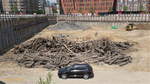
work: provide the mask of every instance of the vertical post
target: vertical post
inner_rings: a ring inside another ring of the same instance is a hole
[[[0,54],[1,54],[3,49],[2,44],[2,28],[3,28],[2,24],[2,20],[3,18],[1,13],[0,16]]]

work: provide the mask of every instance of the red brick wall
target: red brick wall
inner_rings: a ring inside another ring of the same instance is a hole
[[[96,14],[104,12],[109,12],[110,10],[111,8],[112,10],[114,0],[61,0],[62,6],[65,14],[74,13],[80,13],[85,14],[93,12],[97,13]]]

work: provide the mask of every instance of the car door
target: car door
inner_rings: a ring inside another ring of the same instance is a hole
[[[74,68],[70,70],[70,77],[78,77],[78,75],[80,71],[81,70],[79,70],[75,68]]]
[[[74,66],[75,65],[71,66],[67,69],[67,73],[68,77],[73,77],[76,73],[76,71]]]
[[[86,68],[84,67],[79,67],[77,68],[78,72],[77,74],[80,78],[81,77],[86,73]]]

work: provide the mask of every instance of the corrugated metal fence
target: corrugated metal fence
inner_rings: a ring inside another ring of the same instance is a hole
[[[1,54],[15,45],[26,40],[32,36],[36,33],[40,31],[44,28],[49,25],[48,19],[47,16],[43,15],[13,15],[1,14],[0,17],[0,54]]]
[[[9,49],[15,45],[26,40],[50,24],[55,24],[55,23],[64,21],[71,22],[78,22],[91,23],[95,23],[100,24],[98,23],[111,24],[120,24],[133,23],[137,24],[141,23],[148,24],[150,23],[150,14],[119,14],[99,16],[81,16],[63,15],[48,15],[50,16],[42,15],[16,15],[0,14],[0,54]]]

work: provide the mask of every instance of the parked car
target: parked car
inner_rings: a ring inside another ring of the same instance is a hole
[[[88,64],[76,64],[72,65],[68,67],[61,68],[58,72],[59,79],[60,78],[64,79],[71,78],[82,78],[87,79],[95,77],[94,76],[93,70],[91,66]]]

